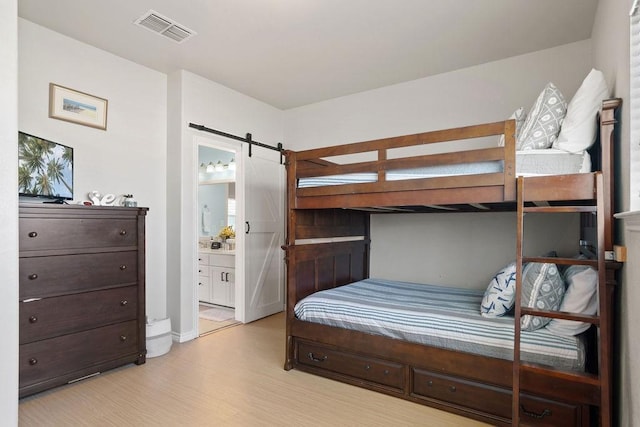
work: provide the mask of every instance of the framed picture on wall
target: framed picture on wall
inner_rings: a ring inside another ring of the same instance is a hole
[[[101,98],[52,83],[49,84],[49,117],[96,128],[106,130],[108,100]]]

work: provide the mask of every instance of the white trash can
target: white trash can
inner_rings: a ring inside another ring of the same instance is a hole
[[[146,357],[151,358],[163,355],[169,352],[172,344],[171,329],[171,321],[170,317],[165,319],[153,319],[147,320],[146,329],[146,344],[147,352]]]

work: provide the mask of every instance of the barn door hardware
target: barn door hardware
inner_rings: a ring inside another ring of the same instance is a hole
[[[215,134],[221,136],[231,139],[247,143],[249,144],[249,149],[248,153],[250,158],[252,155],[252,148],[254,145],[260,147],[280,152],[280,164],[283,164],[283,157],[284,149],[282,143],[278,143],[275,147],[270,145],[259,142],[252,139],[252,133],[247,133],[245,137],[235,135],[222,131],[214,129],[209,128],[203,125],[193,124],[195,123],[189,123],[189,127],[202,131]]]

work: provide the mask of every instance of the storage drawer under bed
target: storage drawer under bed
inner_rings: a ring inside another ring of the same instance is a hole
[[[412,368],[412,396],[420,398],[425,398],[466,410],[470,409],[502,418],[510,421],[512,408],[511,390],[466,380],[421,369]],[[568,426],[582,426],[588,416],[583,417],[583,412],[587,412],[583,406],[554,401],[528,395],[523,393],[520,398],[520,420],[523,425]]]
[[[303,342],[297,342],[297,362],[300,364],[348,376],[358,380],[363,380],[370,383],[394,388],[401,392],[404,388],[404,365],[392,362],[345,352],[320,345]]]

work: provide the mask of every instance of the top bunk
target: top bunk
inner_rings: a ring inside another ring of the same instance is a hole
[[[595,172],[601,172],[604,178],[605,200],[611,200],[613,184],[613,149],[616,120],[615,113],[621,103],[621,99],[607,99],[602,102],[597,119],[597,142],[587,151],[571,152],[555,149],[516,151],[516,122],[513,118],[505,121],[400,136],[300,151],[286,151],[288,203],[288,209],[319,209],[342,208],[379,212],[422,212],[514,210],[516,199],[516,178],[524,175],[526,182],[525,201],[538,202],[573,202],[593,199],[595,192]],[[503,144],[497,144],[499,137]]]

